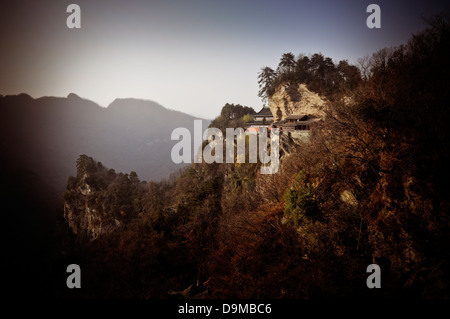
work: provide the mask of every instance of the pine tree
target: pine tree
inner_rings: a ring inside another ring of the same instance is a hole
[[[258,74],[258,82],[260,90],[259,89],[258,96],[262,98],[263,102],[265,102],[270,94],[271,90],[273,89],[272,86],[274,80],[277,76],[277,73],[271,68],[266,66],[266,67],[261,68],[261,70]]]

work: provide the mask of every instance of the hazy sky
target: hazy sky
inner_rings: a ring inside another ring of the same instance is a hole
[[[116,98],[132,97],[153,100],[166,107],[206,118],[215,118],[225,103],[239,103],[259,110],[263,105],[258,96],[257,74],[262,66],[276,67],[282,54],[288,52],[310,54],[320,52],[336,61],[346,59],[355,64],[357,59],[385,47],[405,43],[411,34],[426,28],[421,15],[428,16],[448,8],[444,1],[390,1],[370,0],[320,1],[208,0],[161,1],[115,0],[90,1],[78,0],[36,0],[32,1],[2,1],[0,8],[1,71],[0,82],[0,95],[15,94],[25,92],[34,97],[49,96],[66,96],[72,92],[106,106]],[[81,6],[81,29],[68,29],[66,8],[71,2]],[[381,6],[381,29],[368,29],[366,8],[371,2]]]

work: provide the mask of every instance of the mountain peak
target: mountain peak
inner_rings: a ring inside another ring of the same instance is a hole
[[[166,108],[155,102],[150,100],[139,99],[133,98],[117,98],[107,106],[109,107],[107,108],[113,109],[118,107],[121,108],[125,108],[130,109],[134,108],[155,109],[166,109]]]
[[[81,99],[81,97],[74,93],[69,93],[71,94],[68,94],[67,98],[70,99]]]

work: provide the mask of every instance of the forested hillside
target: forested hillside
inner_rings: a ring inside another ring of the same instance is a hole
[[[311,90],[319,91],[329,98],[330,107],[308,143],[292,143],[289,154],[283,156],[279,173],[271,175],[260,175],[258,164],[193,164],[169,179],[159,182],[141,182],[135,174],[118,174],[86,156],[79,159],[78,174],[70,179],[64,196],[66,204],[93,208],[118,220],[121,226],[92,240],[66,242],[67,260],[76,260],[82,265],[85,284],[82,291],[69,293],[92,297],[168,298],[172,297],[247,298],[400,297],[435,298],[449,297],[449,202],[448,198],[449,124],[450,25],[449,16],[437,16],[431,20],[428,29],[413,36],[409,42],[399,47],[380,50],[364,61],[360,69],[341,61],[337,66],[319,54],[285,63],[273,74],[270,82],[261,82],[261,96],[269,97],[283,81],[306,83]],[[366,267],[373,263],[381,265],[383,289],[368,289]],[[224,123],[223,115],[240,106],[229,105],[213,123]],[[321,71],[321,66],[314,67],[314,61],[323,61],[330,71]],[[91,190],[86,197],[79,193],[88,186]]]
[[[113,166],[117,170],[138,172],[146,180],[159,180],[177,171],[182,165],[176,164],[169,160],[172,143],[170,135],[175,127],[185,127],[192,130],[194,117],[184,113],[167,109],[154,102],[134,99],[117,99],[106,108],[71,93],[67,98],[45,97],[35,99],[26,94],[14,95],[0,96],[0,151],[2,155],[0,159],[0,192],[4,209],[3,220],[6,229],[2,234],[3,242],[14,241],[14,245],[5,245],[5,262],[1,265],[3,273],[8,274],[5,284],[10,296],[21,295],[25,286],[36,295],[46,296],[54,292],[53,282],[54,276],[59,276],[57,260],[60,256],[60,238],[55,237],[55,218],[62,209],[62,194],[66,186],[68,177],[76,172],[75,162],[80,154],[87,153],[107,165]],[[37,281],[28,288],[28,273]],[[204,120],[202,125],[206,128],[210,121]]]

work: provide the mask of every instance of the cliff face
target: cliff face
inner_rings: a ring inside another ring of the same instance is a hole
[[[270,109],[274,117],[275,121],[283,120],[284,119],[291,114],[303,114],[314,115],[318,117],[322,117],[325,115],[326,101],[317,94],[309,90],[308,89],[305,84],[282,84],[276,89],[274,94],[268,99]]]
[[[82,241],[86,240],[90,241],[94,240],[103,234],[109,233],[121,225],[120,221],[116,219],[110,214],[108,214],[104,211],[91,206],[90,202],[95,194],[89,184],[85,180],[88,175],[84,175],[81,185],[74,190],[69,198],[64,199],[64,217],[73,233],[77,236],[78,240]]]

